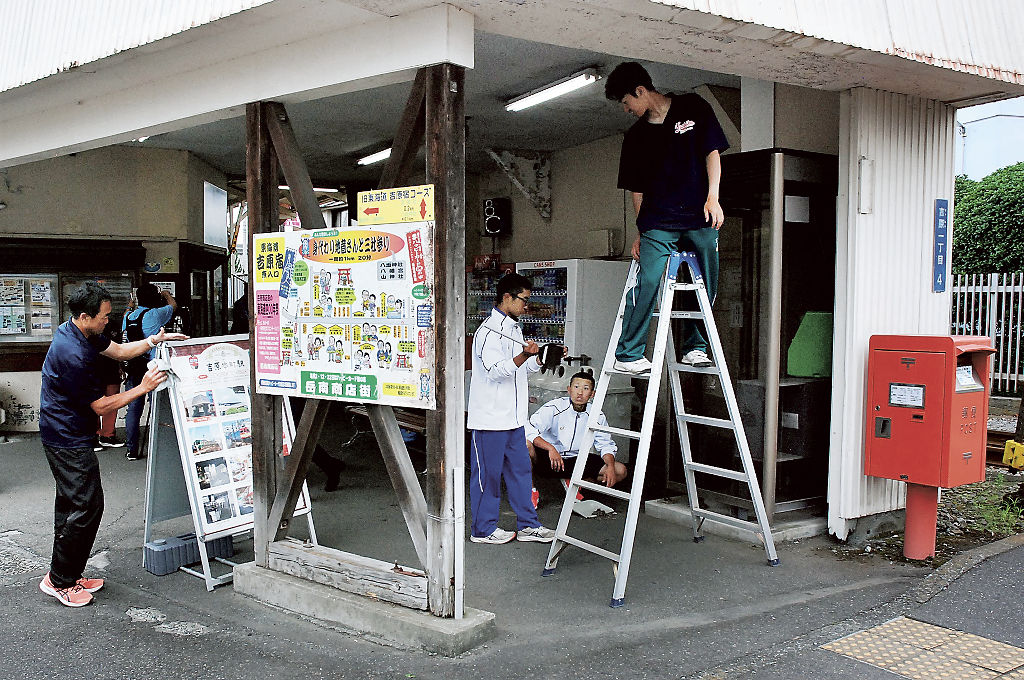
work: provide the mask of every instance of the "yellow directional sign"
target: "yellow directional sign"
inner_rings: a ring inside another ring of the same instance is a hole
[[[359,192],[357,196],[358,203],[355,216],[360,226],[411,222],[430,221],[434,220],[434,184]]]

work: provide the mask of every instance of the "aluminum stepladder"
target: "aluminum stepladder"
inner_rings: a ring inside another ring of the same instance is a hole
[[[546,577],[554,574],[561,552],[570,544],[608,559],[617,564],[611,607],[624,606],[624,595],[632,553],[663,370],[667,361],[670,387],[684,465],[685,482],[692,515],[693,541],[703,541],[702,526],[708,520],[751,531],[764,545],[769,564],[775,567],[779,562],[721,343],[696,255],[690,252],[674,252],[670,256],[662,282],[651,372],[638,375],[613,370],[619,333],[612,334],[601,371],[591,412],[601,412],[613,374],[649,380],[640,432],[588,422],[543,573]],[[577,492],[580,488],[629,501],[619,554],[567,535],[567,531]],[[639,440],[629,493],[581,479],[585,465],[579,461],[592,453],[595,430]],[[751,522],[700,507],[695,478],[696,472],[747,483],[757,521]],[[743,471],[693,462],[688,430],[690,423],[732,430]],[[730,419],[724,419],[686,413],[679,375],[684,372],[718,375]],[[704,319],[713,366],[699,367],[681,363],[677,357],[671,329],[671,319]],[[695,292],[700,311],[673,311],[674,296],[681,291]],[[633,261],[616,317],[621,325],[631,282],[638,274],[638,263]],[[678,272],[684,264],[689,272],[689,282],[679,281]]]

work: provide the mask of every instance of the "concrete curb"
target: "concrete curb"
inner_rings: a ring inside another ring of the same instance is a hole
[[[457,656],[481,644],[496,634],[495,615],[489,612],[466,608],[462,619],[445,619],[423,612],[349,593],[334,588],[248,563],[235,566],[233,583],[235,592],[294,613],[329,623],[379,641],[407,648],[419,649],[449,657]]]
[[[1020,546],[1024,545],[1024,534],[1018,534],[994,542],[977,547],[957,555],[942,565],[925,578],[923,582],[910,591],[909,597],[920,605],[927,602],[962,575],[985,560]]]

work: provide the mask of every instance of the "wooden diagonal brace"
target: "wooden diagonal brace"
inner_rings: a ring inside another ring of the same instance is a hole
[[[268,110],[267,124],[274,147],[302,225],[305,229],[324,229],[324,219],[314,192],[312,183],[300,151],[291,125],[283,105],[277,102],[265,102]]]
[[[422,68],[417,71],[392,147],[392,152],[382,173],[377,188],[388,188],[397,186],[409,176],[413,159],[423,144],[425,117],[424,111],[425,77],[426,69]]]
[[[275,527],[273,541],[281,541],[287,534],[290,522],[312,459],[312,455],[328,412],[330,402],[322,400],[309,400],[306,405],[296,426],[296,431],[292,449],[286,462],[284,471],[280,475],[276,493],[268,517],[271,527]]]

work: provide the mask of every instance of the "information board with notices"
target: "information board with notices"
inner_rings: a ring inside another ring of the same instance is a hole
[[[378,207],[374,215],[402,215],[412,199],[425,219],[369,224],[361,220],[359,226],[341,230],[303,230],[255,236],[253,246],[254,325],[257,391],[261,393],[434,409],[435,405],[434,374],[434,299],[430,284],[433,279],[433,185],[390,190],[392,198],[379,192],[359,193],[360,217],[363,205]],[[363,201],[366,194],[375,194],[374,201]]]

